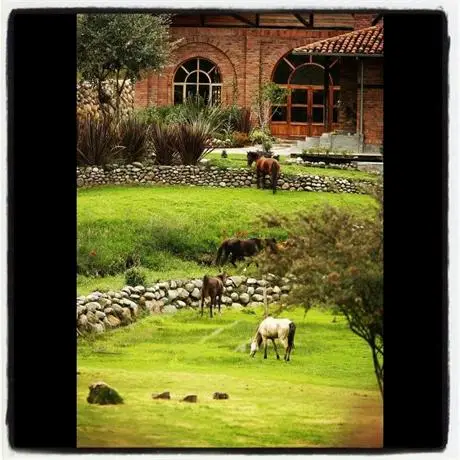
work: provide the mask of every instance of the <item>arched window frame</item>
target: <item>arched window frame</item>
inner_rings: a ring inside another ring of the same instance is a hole
[[[178,65],[173,75],[173,101],[174,105],[183,103],[187,97],[187,86],[196,86],[195,94],[199,94],[199,88],[205,86],[209,88],[208,92],[211,104],[218,104],[221,102],[222,82],[221,73],[218,66],[214,62],[209,59],[201,57],[190,58]],[[208,71],[200,69],[200,61],[203,61],[212,66]],[[176,75],[181,70],[186,74],[183,81],[176,81]],[[192,61],[196,61],[196,69],[189,71],[185,66]],[[213,72],[218,78],[217,82],[212,80],[211,75]],[[200,80],[200,76],[208,80],[204,82]]]
[[[275,82],[278,86],[290,90],[304,86],[299,84],[292,84],[291,81],[296,72],[301,68],[312,65],[320,67],[324,70],[324,66],[318,62],[315,62],[315,58],[313,55],[305,56],[306,62],[297,65],[288,59],[293,52],[289,52],[280,59],[276,64],[273,69],[271,77],[271,81],[274,81],[276,71],[281,62],[284,62],[292,69],[288,76],[286,83],[281,83]],[[327,100],[331,109],[331,121],[333,125],[338,124],[338,104],[340,92],[340,85],[334,85],[333,77],[329,73],[329,93],[327,96]],[[277,111],[284,114],[285,120],[277,121],[272,119],[271,123],[278,124],[282,124],[291,123],[290,108],[292,106],[289,95],[285,104],[281,104],[276,107],[273,107],[273,112]],[[330,62],[329,68],[332,69],[335,65],[339,65],[339,57]],[[306,86],[319,87],[324,85],[304,85]],[[298,104],[292,104],[295,106]]]

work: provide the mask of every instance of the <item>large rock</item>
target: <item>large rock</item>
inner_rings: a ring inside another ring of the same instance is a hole
[[[106,316],[104,312],[100,311],[96,311],[95,314],[97,319],[100,320],[104,320]]]
[[[255,301],[259,302],[263,302],[264,298],[262,295],[258,294],[254,294],[252,297],[252,300]]]
[[[87,319],[90,324],[94,324],[98,322],[98,319],[95,313],[96,312],[88,311],[86,314]]]
[[[186,292],[192,293],[195,288],[195,285],[194,284],[189,282],[185,284],[185,289],[188,291]]]
[[[178,295],[179,299],[181,299],[183,300],[188,298],[189,297],[189,293],[186,289],[179,287],[177,290]]]
[[[173,314],[177,312],[177,308],[173,305],[167,305],[163,307],[163,312],[169,314]]]
[[[88,312],[95,312],[96,310],[100,310],[101,306],[98,302],[93,302],[95,301],[91,302],[90,302],[85,305]]]
[[[104,320],[104,322],[105,326],[109,328],[115,328],[120,326],[121,322],[118,318],[113,315],[109,314],[109,316],[108,314]]]
[[[222,296],[222,303],[227,305],[231,305],[232,303],[232,299],[230,297],[226,296]]]
[[[170,302],[171,302],[177,299],[179,295],[178,291],[176,290],[168,290],[168,298]]]
[[[242,303],[244,305],[248,303],[250,299],[250,298],[249,294],[245,293],[241,293],[239,297],[240,303]]]
[[[239,287],[243,281],[244,280],[240,277],[242,276],[232,276],[231,278],[235,284],[236,287]]]
[[[92,384],[88,387],[90,391],[86,401],[91,404],[107,405],[112,404],[123,404],[123,399],[116,390],[112,388],[104,382],[100,381]]]
[[[99,322],[90,325],[92,331],[97,334],[100,334],[105,332],[105,328],[103,323],[99,323]]]
[[[200,299],[201,295],[201,293],[199,289],[198,288],[194,288],[194,289],[191,294],[190,294],[192,298],[196,299]]]
[[[201,279],[196,279],[198,280],[194,280],[194,282],[195,286],[199,289],[201,289],[203,285],[203,283]]]
[[[162,308],[164,304],[162,303],[164,302],[153,300],[147,300],[145,304],[146,309],[152,314],[156,314],[161,313]]]
[[[122,319],[121,317],[122,324],[128,324],[132,322],[132,318],[131,311],[128,307],[123,307],[122,310]]]

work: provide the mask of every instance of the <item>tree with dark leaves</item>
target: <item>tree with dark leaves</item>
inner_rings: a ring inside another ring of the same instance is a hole
[[[303,305],[307,312],[312,304],[319,303],[334,306],[344,315],[351,330],[367,342],[371,350],[374,368],[380,391],[383,397],[384,364],[383,325],[383,191],[381,185],[377,185],[371,192],[376,199],[377,207],[375,214],[372,218],[361,218],[342,209],[327,206],[318,213],[273,220],[273,215],[265,224],[270,227],[277,226],[286,229],[290,237],[277,253],[268,253],[260,256],[263,270],[282,276],[289,274],[293,276],[294,282],[290,300]]]
[[[161,70],[166,64],[171,49],[175,44],[170,41],[169,27],[171,20],[171,15],[162,14],[158,15],[146,14],[83,14],[77,16],[77,69],[83,78],[97,85],[101,105],[111,103],[111,96],[105,93],[102,83],[109,78],[115,78],[115,99],[117,105],[113,107],[118,117],[119,112],[121,95],[128,79],[134,83],[145,72]]]

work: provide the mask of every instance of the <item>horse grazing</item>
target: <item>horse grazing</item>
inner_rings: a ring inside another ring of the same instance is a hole
[[[277,244],[275,238],[252,238],[246,239],[230,238],[223,241],[218,250],[216,260],[216,265],[224,265],[231,253],[230,262],[236,269],[235,261],[240,260],[244,260],[245,257],[251,257],[257,254],[266,247],[269,247],[273,252],[277,252]],[[252,262],[251,260],[247,266],[249,266]],[[257,262],[254,263],[258,266]]]
[[[253,357],[260,346],[263,342],[264,348],[264,359],[267,359],[267,348],[268,340],[272,341],[276,354],[277,359],[280,359],[275,343],[275,339],[279,339],[285,349],[284,361],[289,361],[291,352],[294,345],[294,338],[296,329],[296,325],[290,319],[279,319],[269,316],[260,323],[255,336],[252,341],[251,346],[250,356]]]
[[[221,315],[221,299],[225,284],[227,279],[227,273],[222,273],[215,277],[209,277],[208,275],[204,275],[203,282],[201,298],[201,316],[203,316],[203,308],[205,301],[205,297],[210,297],[210,317],[213,318],[212,310],[213,306],[215,307],[217,302],[219,313]]]
[[[253,162],[256,162],[257,188],[261,188],[259,183],[262,182],[262,187],[263,189],[265,175],[269,175],[271,178],[273,193],[274,195],[276,192],[277,182],[280,176],[280,163],[276,159],[272,158],[268,158],[264,156],[258,152],[247,152],[247,163],[249,168]]]

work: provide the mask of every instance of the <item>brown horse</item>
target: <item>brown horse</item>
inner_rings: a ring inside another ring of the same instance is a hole
[[[262,182],[262,187],[263,189],[265,175],[269,175],[271,178],[273,193],[274,195],[276,191],[277,182],[280,176],[280,163],[276,159],[272,158],[267,158],[262,154],[258,152],[248,152],[247,157],[248,167],[250,167],[254,161],[256,162],[257,188],[261,188],[259,183]]]
[[[213,306],[215,307],[217,302],[219,314],[221,313],[221,299],[227,278],[227,273],[222,273],[215,277],[209,277],[208,275],[204,275],[203,282],[201,298],[201,316],[203,316],[203,308],[205,301],[205,297],[210,297],[210,317],[213,318],[212,310]]]
[[[239,260],[243,261],[245,257],[253,257],[266,247],[269,247],[272,252],[277,252],[277,244],[275,238],[267,238],[263,239],[259,238],[252,238],[246,239],[230,238],[223,241],[218,250],[216,260],[216,265],[224,265],[231,253],[230,262],[236,269],[235,261]],[[251,263],[251,262],[248,263],[248,267]],[[256,265],[258,265],[256,261]]]

